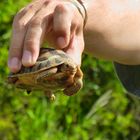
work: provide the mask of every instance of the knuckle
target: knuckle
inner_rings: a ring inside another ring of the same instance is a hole
[[[25,41],[25,45],[27,49],[28,48],[32,47],[34,43],[33,40],[29,39]]]
[[[15,46],[11,46],[13,47],[10,47],[9,52],[9,57],[18,56],[19,56],[21,52],[21,48]]]
[[[16,26],[17,23],[21,17],[21,14],[19,13],[17,13],[14,18],[13,22],[13,26]]]
[[[43,5],[43,6],[47,6],[51,1],[52,0],[48,0],[44,2]]]
[[[34,5],[32,3],[28,5],[27,8],[29,10],[34,10]]]
[[[25,25],[26,26],[24,21],[20,20],[14,20],[13,25],[14,30],[16,31],[20,31],[25,29]]]
[[[38,6],[34,3],[32,3],[28,5],[25,9],[25,13],[28,13],[26,12],[31,13],[37,12],[35,11],[39,8],[37,8]]]
[[[75,18],[74,18],[72,22],[72,25],[75,27],[79,26],[82,22],[79,23],[79,20]]]
[[[14,21],[17,21],[23,17],[28,10],[27,7],[22,8],[19,12],[18,11],[14,18]]]
[[[22,15],[24,10],[22,9],[15,15],[14,20],[16,20],[20,19],[20,18]]]
[[[13,21],[13,25],[14,29],[19,30],[26,28],[25,27],[25,22],[26,21],[22,20],[22,16],[19,14],[17,14],[14,19]]]
[[[34,18],[30,23],[30,26],[34,27],[42,25],[41,24],[41,18],[39,17]]]
[[[29,14],[35,11],[34,5],[33,4],[29,4],[29,5],[21,9],[15,16],[13,22],[13,27],[15,27],[24,28],[26,24],[27,20],[26,22],[25,18],[28,14],[29,12]]]
[[[26,40],[24,45],[25,49],[30,50],[32,52],[34,52],[36,48],[35,47],[35,41],[31,39],[27,40]]]
[[[11,41],[10,46],[10,50],[20,50],[22,48],[18,37],[20,36],[15,36],[14,40]]]
[[[10,49],[11,52],[17,52],[21,50],[21,48],[16,46],[12,46]]]
[[[69,9],[67,5],[63,4],[58,4],[56,7],[56,12],[62,13],[66,12],[65,13],[69,11]]]
[[[66,28],[63,26],[59,26],[61,27],[55,28],[55,32],[58,32],[60,34],[66,34]]]

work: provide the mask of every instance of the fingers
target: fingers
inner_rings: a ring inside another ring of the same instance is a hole
[[[30,24],[28,28],[24,42],[23,53],[22,59],[22,63],[23,65],[28,67],[29,66],[33,66],[31,65],[35,64],[36,61],[39,54],[40,42],[41,37],[42,33],[42,30],[41,23],[40,19],[37,19],[33,20]]]
[[[74,62],[80,66],[81,65],[81,61],[82,53],[84,49],[84,45],[83,30],[83,18],[82,20],[81,16],[78,16],[79,12],[78,11],[75,7],[72,7],[70,8],[69,4],[67,8],[67,5],[63,5],[59,4],[55,9],[54,13],[53,28],[58,37],[56,41],[59,48],[64,50],[74,61]]]
[[[23,53],[22,60],[22,64],[27,67],[30,66],[34,65],[38,57],[40,48],[42,41],[42,37],[43,39],[46,31],[46,26],[48,25],[47,22],[48,24],[49,14],[52,12],[48,9],[46,9],[46,6],[50,5],[48,4],[46,5],[44,5],[40,11],[34,16],[28,25],[28,30],[27,28],[26,36],[24,42]]]
[[[20,70],[22,64],[21,62],[23,46],[24,40],[26,33],[27,28],[27,24],[34,15],[39,8],[41,7],[41,3],[40,2],[36,2],[33,4],[31,4],[19,11],[15,17],[13,23],[13,29],[11,43],[9,51],[9,53],[8,66],[12,72],[16,72]]]
[[[76,64],[80,66],[81,64],[82,54],[84,50],[84,42],[83,35],[82,32],[80,36],[78,36],[75,34],[73,35],[71,41],[70,39],[70,44],[69,45],[64,51],[73,59]]]
[[[62,49],[66,47],[69,43],[70,37],[71,24],[72,16],[69,11],[69,7],[67,6],[65,6],[60,4],[55,8],[54,12],[53,27],[54,31],[58,37],[56,41],[57,41],[57,44],[60,49]]]
[[[73,14],[75,9],[78,15],[79,14],[77,9],[75,7],[71,6],[70,7],[71,3],[66,2],[65,4],[61,2],[43,0],[40,3],[40,0],[36,0],[36,1],[26,7],[20,11],[17,15],[14,20],[13,26],[13,30],[10,49],[9,52],[9,58],[8,65],[10,69],[12,72],[16,72],[20,70],[22,64],[25,66],[32,66],[36,61],[39,54],[39,49],[41,45],[42,40],[46,37],[48,43],[52,41],[52,43],[60,49],[65,49],[67,53],[74,57],[76,58],[78,62],[76,63],[80,63],[79,56],[81,60],[81,53],[76,46],[81,45],[78,41],[72,41],[75,43],[71,43],[71,38],[74,31],[76,35],[77,36],[81,36],[76,33],[82,33],[77,30],[78,22],[83,23],[78,20],[77,19],[78,16]],[[74,56],[71,55],[73,51],[74,52]],[[81,18],[81,14],[79,17]],[[78,39],[73,39],[76,40]]]
[[[22,50],[21,44],[23,43],[24,33],[22,35],[21,32],[23,32],[21,28],[19,31],[20,32],[12,31],[15,32],[12,36],[11,46],[9,51],[9,55],[8,66],[12,72],[16,72],[20,69],[21,65],[21,62],[20,62]]]

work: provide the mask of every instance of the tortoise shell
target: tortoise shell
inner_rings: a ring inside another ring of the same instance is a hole
[[[26,89],[27,91],[38,90],[42,90],[46,92],[48,96],[53,95],[49,93],[51,93],[59,90],[63,90],[64,94],[69,95],[69,96],[74,94],[78,92],[81,88],[83,84],[82,81],[83,74],[79,66],[77,66],[75,62],[64,52],[63,51],[50,48],[42,48],[41,50],[40,48],[40,53],[36,63],[31,67],[26,67],[22,66],[21,70],[17,73],[11,73],[8,77],[8,81],[9,83],[14,85],[19,88]]]
[[[22,76],[26,75],[40,73],[38,72],[42,71],[46,69],[49,69],[53,67],[56,67],[62,64],[67,61],[67,63],[69,63],[73,60],[69,57],[68,56],[67,54],[60,50],[56,50],[51,48],[44,48],[40,49],[39,59],[38,57],[36,64],[31,67],[26,67],[22,66],[21,70],[17,73],[12,73],[11,72],[10,77],[15,77]]]

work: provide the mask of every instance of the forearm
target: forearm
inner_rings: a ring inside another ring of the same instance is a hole
[[[103,1],[105,0],[85,0],[85,4],[87,5],[88,20],[85,29],[85,51],[88,52],[92,53],[95,57],[102,58],[118,62],[125,64],[140,64],[140,1],[134,1],[130,3],[130,1],[128,0],[124,1],[114,0]]]

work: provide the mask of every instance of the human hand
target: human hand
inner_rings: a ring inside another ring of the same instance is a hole
[[[71,3],[72,2],[66,0],[62,1],[56,0],[36,0],[31,3],[24,8],[19,11],[15,17],[13,23],[13,29],[11,43],[9,51],[9,55],[8,66],[12,72],[18,72],[23,64],[25,67],[31,66],[35,63],[37,59],[39,54],[39,50],[43,43],[46,42],[49,46],[54,47],[58,49],[63,49],[79,66],[81,62],[81,56],[84,48],[83,29],[83,23],[84,21],[78,10],[75,5]]]

